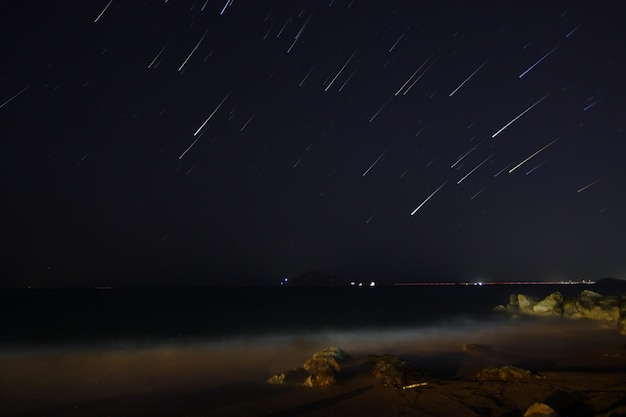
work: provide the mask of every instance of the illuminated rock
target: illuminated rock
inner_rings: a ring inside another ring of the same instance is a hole
[[[523,417],[561,417],[553,408],[546,404],[542,403],[535,403],[529,407],[525,413]]]
[[[506,311],[513,319],[522,316],[553,317],[561,317],[569,319],[584,319],[615,322],[623,334],[626,334],[626,295],[618,296],[604,296],[594,291],[584,290],[577,296],[566,299],[557,291],[540,300],[536,298],[522,294],[515,294],[510,296],[509,305],[496,307],[496,311]]]
[[[401,389],[405,387],[426,382],[429,378],[427,373],[416,368],[412,364],[392,355],[385,355],[377,359],[372,372],[374,378],[382,383],[383,385]]]
[[[549,295],[545,298],[541,300],[534,304],[532,308],[534,315],[538,316],[547,317],[560,317],[563,312],[562,303],[563,305],[563,297],[560,292],[556,292]]]
[[[302,368],[298,368],[288,372],[275,375],[268,379],[266,383],[275,384],[280,384],[291,383],[302,384],[311,387],[323,386],[333,384],[337,382],[337,374],[342,370],[342,364],[350,358],[343,350],[337,347],[330,347],[318,352],[314,353],[312,357],[306,361]]]
[[[528,370],[513,366],[504,366],[498,367],[485,368],[479,371],[476,375],[476,379],[479,381],[514,381],[527,380],[536,377]]]
[[[533,307],[538,303],[539,299],[535,297],[529,296],[522,294],[517,294],[517,303],[520,314],[527,315],[534,315]]]

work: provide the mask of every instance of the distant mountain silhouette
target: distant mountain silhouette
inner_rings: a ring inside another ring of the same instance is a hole
[[[348,284],[340,279],[334,276],[324,272],[315,270],[313,271],[309,271],[302,274],[293,278],[291,278],[282,285],[287,286],[294,286],[298,287],[311,286],[344,286]]]
[[[596,285],[617,285],[615,284],[622,285],[626,285],[626,280],[619,279],[615,278],[608,277],[604,278],[603,278],[596,281]]]

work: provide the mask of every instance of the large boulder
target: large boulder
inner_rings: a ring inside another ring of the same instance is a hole
[[[337,347],[330,347],[314,354],[310,359],[306,361],[303,367],[309,374],[309,375],[303,384],[311,387],[328,385],[336,383],[336,374],[341,371],[341,367],[340,362],[344,361],[350,357],[341,349]]]
[[[554,292],[543,299],[535,303],[532,308],[534,315],[544,317],[561,317],[563,310],[562,306],[563,302],[563,295],[559,292]]]
[[[426,382],[430,378],[427,373],[416,368],[412,364],[392,355],[385,355],[381,357],[377,357],[372,373],[375,379],[381,382],[383,385],[395,388],[402,389],[409,386]]]
[[[524,417],[560,417],[560,414],[556,412],[553,408],[546,404],[542,403],[534,403],[528,408],[524,414]]]
[[[495,367],[485,368],[479,371],[476,375],[476,379],[479,381],[516,381],[527,380],[535,377],[531,371],[521,368],[513,366],[503,366],[501,367]]]
[[[566,299],[558,292],[553,293],[542,299],[522,294],[511,295],[508,306],[497,306],[495,311],[506,311],[513,319],[522,316],[549,317],[561,317],[569,319],[585,319],[601,321],[609,321],[615,323],[622,334],[626,334],[626,295],[616,296],[604,296],[594,291],[584,290],[577,296]]]
[[[570,319],[576,319],[585,318],[593,320],[608,321],[618,322],[621,315],[621,307],[620,298],[612,296],[603,296],[595,291],[583,290],[579,296],[564,302],[563,311],[563,316]]]
[[[534,315],[534,311],[533,309],[535,305],[539,302],[538,298],[522,294],[517,294],[517,300],[518,304],[519,314],[526,315]]]
[[[312,357],[306,361],[302,368],[293,369],[293,370],[274,375],[267,380],[268,383],[273,384],[298,383],[311,387],[330,385],[337,382],[337,374],[341,371],[343,363],[349,359],[349,355],[341,349],[337,347],[330,347],[321,351],[314,353]]]

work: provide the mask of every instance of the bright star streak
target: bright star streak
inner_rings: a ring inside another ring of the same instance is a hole
[[[572,30],[566,35],[566,38],[568,38],[576,32],[583,24],[584,23],[581,23]]]
[[[113,0],[110,0],[108,3],[101,12],[96,18],[94,21],[94,23],[97,23],[102,16],[111,4]]]
[[[530,174],[542,166],[549,161],[547,160],[538,165],[527,172],[526,171],[525,175],[529,175]]]
[[[579,193],[585,190],[594,185],[600,181],[602,180],[600,179],[602,178],[598,179],[577,190],[577,193]]]
[[[164,46],[148,66],[149,69],[153,66],[158,59],[167,47],[168,45],[168,43],[167,42]]]
[[[399,95],[406,86],[415,76],[427,63],[432,57],[435,54],[433,53],[432,55],[425,60],[422,64],[407,80],[400,88],[395,94],[396,96]]]
[[[349,63],[353,58],[357,52],[358,50],[358,48],[357,48],[338,72],[325,89],[325,91],[328,91],[331,87],[332,85],[335,81],[340,75],[344,70]]]
[[[201,136],[198,136],[184,152],[180,155],[178,159],[181,160],[190,149],[194,146]]]
[[[496,154],[494,153],[493,153],[485,159],[479,164],[458,181],[457,180],[457,184],[459,184],[463,181],[470,175],[483,165]]]
[[[603,100],[601,99],[599,99],[588,105],[583,108],[583,111],[586,111],[590,109],[595,106],[595,105],[601,101]]]
[[[428,71],[434,64],[437,60],[435,59],[434,61],[430,63],[426,69],[419,75],[416,80],[414,80],[404,92],[403,95],[406,95],[410,90]]]
[[[287,51],[287,53],[290,53],[292,49],[295,45],[298,40],[309,22],[312,16],[311,14],[304,23],[298,33],[297,33],[293,42]]]
[[[453,168],[458,164],[467,156],[473,151],[477,149],[478,145],[476,146],[475,146],[459,157],[458,157],[456,162],[453,164],[452,164],[450,168]]]
[[[370,170],[375,166],[384,155],[388,152],[389,148],[387,148],[370,166],[362,175],[364,178]]]
[[[434,191],[419,205],[412,211],[410,215],[412,216],[425,204],[439,191],[446,185],[448,181],[446,181],[443,183]]]
[[[500,133],[512,124],[529,111],[537,105],[542,101],[550,95],[546,93],[546,95],[537,101],[517,116],[505,125],[499,130],[492,135],[492,138],[494,138]]]
[[[490,56],[487,60],[486,60],[475,70],[458,86],[449,94],[449,97],[453,96],[458,90],[476,74],[491,58]]]
[[[208,33],[208,28],[200,39],[187,57],[178,69],[179,72],[182,71],[182,70],[188,61],[191,57],[196,51],[204,39],[207,33]]]
[[[509,175],[511,173],[524,164],[544,150],[553,144],[561,138],[563,136],[559,136],[554,140],[549,143],[528,157],[508,171]]]
[[[254,117],[255,116],[257,112],[254,112],[250,117],[245,123],[240,130],[242,133],[244,130]]]
[[[393,50],[404,36],[407,34],[410,28],[411,27],[407,27],[407,29],[405,31],[397,40],[389,50],[388,52],[392,52]]]
[[[562,45],[560,44],[556,46],[537,61],[531,66],[518,76],[518,78],[522,78],[524,75],[530,71],[536,66],[540,63],[557,49]]]
[[[508,168],[512,165],[510,164],[508,164],[494,175],[494,178],[497,177]]]
[[[369,119],[369,123],[372,123],[373,121],[388,104],[391,100],[394,97],[392,96],[385,102],[373,116]]]
[[[25,87],[17,93],[11,97],[2,104],[0,106],[0,110],[20,95],[31,86],[29,85]]]
[[[196,131],[193,136],[197,136],[198,134],[204,127],[213,116],[223,104],[230,95],[232,91],[228,93],[213,111],[204,122]]]

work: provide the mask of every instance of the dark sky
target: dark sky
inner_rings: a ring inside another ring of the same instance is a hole
[[[347,279],[375,279],[385,282],[416,280],[536,280],[626,277],[626,4],[621,1],[492,2],[179,0],[143,1],[106,0],[85,2],[21,1],[3,5],[1,21],[0,107],[3,262],[3,286],[266,284],[316,268]]]

